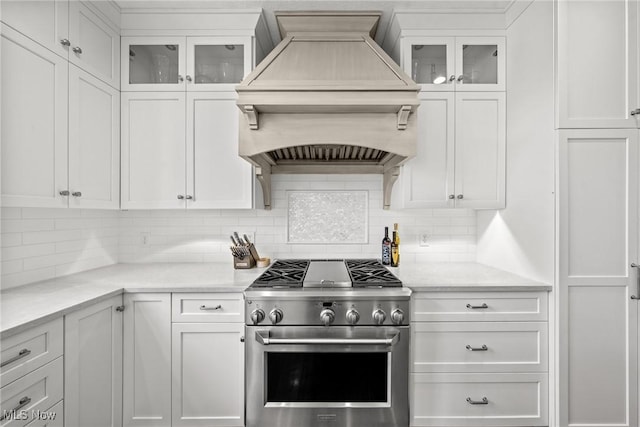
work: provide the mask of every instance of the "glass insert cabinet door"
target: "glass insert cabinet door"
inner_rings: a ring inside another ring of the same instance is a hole
[[[226,88],[233,91],[235,85],[239,84],[251,69],[251,38],[235,37],[187,37],[187,90],[213,90]]]
[[[408,47],[404,56],[404,68],[415,82],[422,86],[422,90],[431,91],[501,91],[505,89],[505,43],[503,37],[422,37],[408,39]]]
[[[121,53],[122,69],[121,77],[123,90],[184,90],[186,41],[185,37],[123,37]]]
[[[422,86],[423,90],[436,91],[454,91],[455,71],[454,55],[455,37],[446,37],[442,38],[432,37],[426,37],[410,42],[410,51],[406,56],[404,67],[405,71],[410,71],[410,76],[414,81]]]
[[[122,86],[124,91],[168,91],[231,90],[238,84],[251,69],[251,37],[124,37],[122,44]]]
[[[455,50],[456,54],[456,80],[457,90],[505,90],[505,45],[504,38],[500,37],[457,37]]]

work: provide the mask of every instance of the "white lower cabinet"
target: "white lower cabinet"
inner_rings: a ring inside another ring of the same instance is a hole
[[[169,293],[136,293],[124,295],[124,341],[123,378],[123,426],[171,427],[171,298]]]
[[[123,331],[122,294],[65,316],[65,426],[70,427],[98,426],[103,427],[118,427],[122,425],[122,335]]]
[[[172,397],[172,426],[244,426],[244,345],[241,341],[244,331],[244,323],[174,323],[172,327],[172,372],[173,376]]]
[[[196,293],[138,293],[125,295],[123,411],[123,426],[169,427],[174,426],[244,426],[244,325],[242,313],[242,294]]]
[[[412,332],[410,370],[411,407],[411,426],[549,426],[548,405],[548,353],[547,292],[416,292],[412,297]]]

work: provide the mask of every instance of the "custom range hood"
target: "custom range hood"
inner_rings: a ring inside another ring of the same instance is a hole
[[[417,96],[419,88],[373,40],[381,12],[277,12],[276,16],[282,41],[236,88],[238,95],[237,105],[244,114],[239,126],[239,155],[254,165],[257,177],[262,186],[265,209],[271,208],[271,173],[305,173],[322,174],[345,173],[383,174],[383,208],[389,209],[392,188],[399,174],[399,166],[416,154],[416,110],[419,104]]]

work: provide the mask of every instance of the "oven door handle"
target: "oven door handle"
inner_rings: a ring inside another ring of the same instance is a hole
[[[269,337],[269,331],[256,331],[255,334],[256,341],[263,345],[376,345],[393,346],[399,341],[399,334],[395,333],[392,337],[382,338],[273,338]]]

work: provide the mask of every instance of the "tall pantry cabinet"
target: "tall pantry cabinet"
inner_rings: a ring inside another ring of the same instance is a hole
[[[640,124],[639,19],[638,12],[640,3],[636,0],[596,1],[582,2],[559,0],[556,5],[557,29],[556,33],[558,82],[557,91],[558,163],[557,196],[558,292],[556,298],[558,318],[558,425],[638,426],[640,417],[639,392],[639,354],[640,244]]]
[[[31,207],[64,207],[119,208],[119,37],[116,17],[108,16],[88,2],[57,0],[32,2],[6,1],[1,2],[2,96],[2,202],[4,206]]]
[[[224,14],[187,12],[179,14],[154,13],[144,14],[123,14],[123,36],[121,40],[122,110],[122,209],[205,208],[214,209],[251,208],[253,204],[253,177],[251,165],[238,156],[239,111],[235,103],[235,87],[265,55],[272,48],[260,10],[250,10]]]

